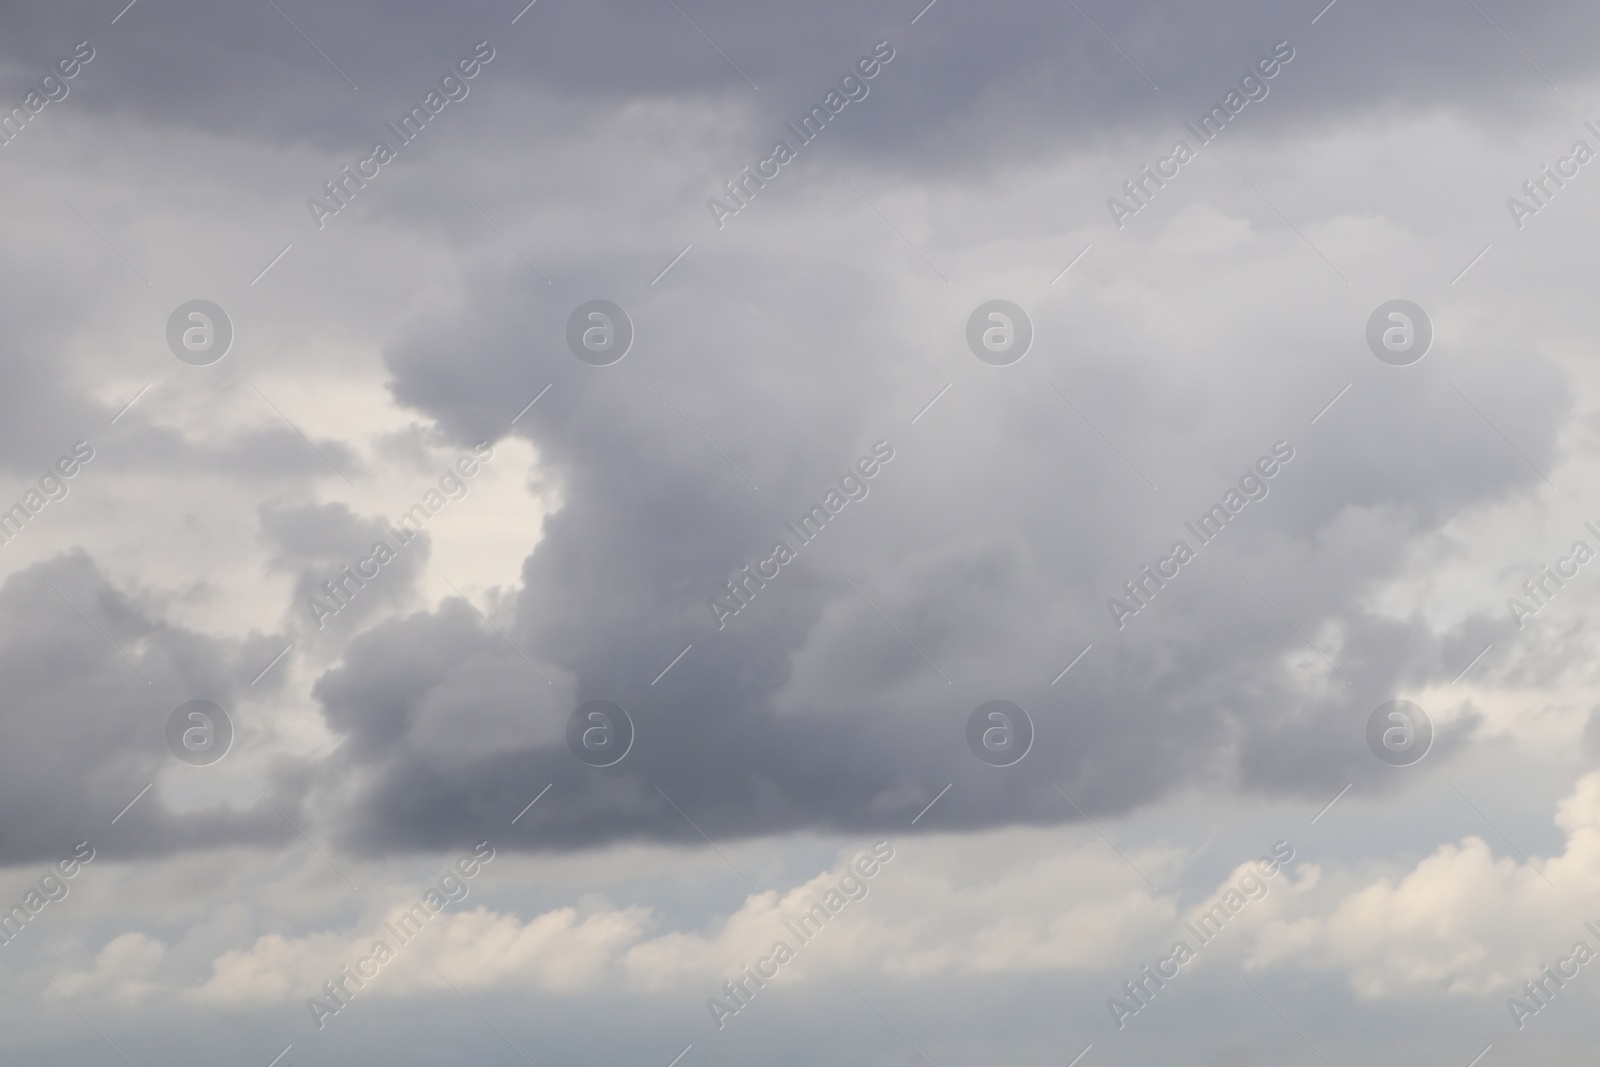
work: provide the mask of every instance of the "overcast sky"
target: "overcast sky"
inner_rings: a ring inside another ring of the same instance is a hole
[[[1591,57],[1600,8],[1555,0],[1034,2],[741,5],[693,0],[371,3],[25,0],[0,16],[0,679],[0,1059],[28,1065],[770,1065],[1565,1064],[1584,1052],[1600,988],[1600,604],[1600,396],[1591,256],[1600,232],[1600,74]]]

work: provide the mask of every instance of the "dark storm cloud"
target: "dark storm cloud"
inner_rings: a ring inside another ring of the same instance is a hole
[[[578,765],[559,739],[570,706],[463,603],[375,626],[316,691],[344,746],[328,772],[359,793],[347,836],[368,849],[440,844],[514,812],[550,780],[563,791],[527,828],[528,840],[571,847],[626,836],[698,838],[664,793],[708,833],[900,826],[949,781],[945,826],[1075,818],[1053,781],[1092,811],[1124,809],[1203,779],[1311,796],[1375,771],[1355,725],[1403,685],[1451,676],[1502,623],[1475,618],[1451,633],[1375,618],[1366,597],[1401,570],[1403,548],[1468,507],[1521,494],[1538,479],[1458,398],[1434,360],[1400,388],[1363,354],[1343,411],[1312,433],[1303,418],[1325,400],[1321,376],[1220,345],[1192,371],[1131,325],[1170,316],[1171,281],[1038,305],[1041,336],[1074,337],[1071,351],[1046,346],[1001,387],[958,349],[968,298],[936,317],[903,291],[899,246],[817,223],[811,248],[779,230],[795,206],[779,205],[680,268],[684,289],[644,284],[673,250],[660,218],[625,217],[598,196],[560,201],[561,213],[608,222],[585,241],[556,238],[541,256],[555,282],[477,251],[494,241],[470,205],[441,199],[420,174],[361,198],[390,226],[440,230],[471,253],[460,307],[417,312],[383,334],[394,395],[465,444],[505,435],[510,417],[549,382],[553,390],[519,426],[561,484],[562,509],[548,518],[505,628],[516,649],[588,698],[614,699],[635,715],[640,738],[627,763],[604,772]],[[532,176],[508,170],[545,129],[505,129],[502,158],[490,123],[529,98],[586,117],[665,97],[690,107],[737,99],[751,106],[751,153],[880,37],[898,49],[869,103],[840,123],[834,164],[869,160],[906,175],[995,171],[1032,154],[1175,129],[1281,38],[1300,50],[1251,137],[1291,136],[1306,125],[1448,104],[1515,114],[1544,83],[1476,13],[1440,2],[1390,9],[1344,0],[1311,29],[1312,10],[1270,5],[1084,5],[1127,60],[1070,7],[938,3],[914,27],[901,7],[684,8],[756,83],[759,94],[668,4],[537,5],[513,28],[515,6],[284,8],[315,46],[267,6],[141,3],[111,27],[101,7],[33,4],[16,10],[8,91],[24,92],[31,65],[86,37],[101,51],[57,114],[219,134],[349,157],[478,38],[498,50],[450,137],[478,147],[477,173],[517,187],[481,194],[488,217],[509,220],[547,172],[586,194],[591,163],[582,151],[547,156]],[[1279,437],[1301,450],[1273,492],[1130,628],[1111,631],[1103,604]],[[879,437],[898,450],[871,491],[721,632],[705,604],[739,566],[754,561]],[[1509,370],[1466,353],[1468,392],[1494,397],[1502,428],[1546,468],[1567,403],[1563,383],[1536,358]],[[296,601],[366,522],[334,507],[267,510],[265,525],[297,577]],[[602,291],[627,303],[641,331],[634,355],[606,376],[571,359],[560,339],[570,309]],[[1558,81],[1590,68],[1573,43],[1598,16],[1569,5],[1491,12]],[[997,696],[1035,712],[1037,750],[1009,774],[978,765],[961,741],[967,714]],[[1366,310],[1331,314],[1321,294],[1288,308],[1273,345],[1314,352],[1335,388]],[[432,714],[491,706],[527,708],[529,736],[439,755],[416,725]],[[48,370],[17,371],[29,392],[27,447],[86,413]],[[1169,487],[1155,494],[1052,391],[1046,370]],[[1277,609],[1330,650],[1351,680],[1311,686],[1283,661],[1310,652]],[[1253,328],[1264,302],[1248,292],[1207,294],[1232,312],[1200,337]],[[240,444],[240,466],[295,449],[308,470],[318,462],[283,430],[266,449]],[[960,385],[927,423],[908,428],[909,415],[950,378]],[[710,192],[727,161],[704,160],[674,180]],[[1096,650],[1057,688],[1048,680],[1091,640]],[[318,165],[315,180],[281,194],[294,208],[332,172]],[[349,242],[360,241],[359,218],[336,220]],[[651,680],[691,641],[695,648],[655,685]]]
[[[1433,0],[1396,7],[1371,0],[1343,0],[1311,26],[1323,3],[1085,3],[1082,8],[1034,2],[970,4],[942,0],[913,24],[923,0],[862,5],[838,1],[793,7],[710,3],[668,4],[637,0],[584,4],[539,3],[512,25],[522,3],[481,0],[451,5],[355,3],[323,7],[302,3],[218,5],[195,0],[138,4],[111,25],[121,3],[32,1],[9,8],[3,54],[15,65],[0,89],[19,99],[61,51],[86,38],[100,51],[78,86],[73,108],[149,123],[336,148],[351,137],[361,141],[473,42],[486,39],[505,54],[493,77],[566,97],[612,100],[760,91],[759,103],[774,119],[811,98],[870,42],[888,38],[909,57],[896,75],[897,110],[843,136],[863,152],[909,150],[919,166],[981,170],[985,163],[1038,150],[1042,131],[1078,139],[1125,132],[1128,123],[1158,116],[1172,121],[1219,94],[1262,52],[1283,38],[1307,49],[1294,92],[1310,110],[1352,113],[1392,98],[1490,112],[1588,69],[1582,42],[1600,28],[1600,12],[1562,1],[1485,7],[1491,22],[1456,0]],[[968,154],[939,150],[953,132],[971,140]]]
[[[819,256],[817,269],[762,277],[738,250],[708,262],[684,296],[635,288],[640,350],[612,369],[587,368],[563,349],[560,332],[579,294],[540,286],[513,298],[486,282],[459,311],[423,314],[387,349],[396,394],[465,440],[497,430],[542,380],[555,384],[517,431],[529,435],[560,485],[563,507],[547,519],[505,634],[544,671],[575,676],[575,700],[565,703],[463,604],[373,628],[315,690],[364,788],[348,832],[357,848],[439,847],[516,812],[550,781],[555,789],[521,831],[527,844],[574,848],[629,836],[682,840],[806,829],[901,830],[949,782],[940,827],[1077,819],[1056,783],[1087,811],[1122,811],[1200,783],[1321,800],[1354,779],[1382,790],[1399,781],[1364,748],[1363,724],[1378,703],[1451,677],[1510,627],[1497,602],[1442,633],[1420,618],[1379,615],[1372,597],[1405,569],[1409,547],[1470,506],[1525,498],[1550,466],[1570,401],[1564,378],[1537,356],[1511,366],[1465,343],[1400,375],[1361,348],[1362,318],[1317,276],[1279,289],[1272,265],[1242,265],[1192,294],[1217,315],[1180,360],[1144,335],[1142,324],[1172,315],[1162,279],[1107,296],[1090,288],[1035,307],[1043,348],[998,378],[959,348],[964,306],[919,319],[898,305],[898,283],[872,264]],[[705,603],[740,566],[758,558],[880,436],[896,448],[870,489],[719,632]],[[1104,605],[1155,560],[1278,439],[1296,450],[1259,500],[1121,632]],[[526,736],[443,762],[412,736],[416,709],[487,702],[525,710]],[[1032,712],[1039,737],[1027,760],[1005,772],[981,765],[964,747],[966,716],[989,698],[1013,699]],[[578,763],[560,736],[575,701],[614,699],[637,723],[635,748],[620,766],[597,771]],[[1290,353],[1311,353],[1328,374],[1354,379],[1340,410],[1308,426],[1327,397]],[[1080,406],[1160,478],[1158,492],[1054,392],[1064,382]],[[1461,745],[1478,720],[1469,713],[1440,735],[1436,763]],[[947,374],[958,384],[923,425],[907,422]],[[1525,462],[1462,397],[1486,397]],[[1238,344],[1269,299],[1269,338]],[[1088,642],[1095,650],[1057,687],[1050,680]],[[470,374],[452,369],[459,350],[477,353]],[[658,682],[655,676],[690,642],[694,648]],[[497,697],[481,681],[491,667],[501,680]]]
[[[155,611],[109,586],[91,559],[79,550],[13,574],[0,587],[0,674],[6,685],[7,742],[0,757],[0,864],[11,865],[51,858],[87,839],[100,854],[126,857],[155,855],[236,843],[278,843],[293,833],[265,804],[248,813],[205,811],[179,815],[164,808],[158,789],[144,796],[123,816],[118,816],[174,759],[164,740],[168,716],[180,703],[203,698],[231,709],[237,724],[248,664],[266,661],[254,641],[232,649],[163,621]]]

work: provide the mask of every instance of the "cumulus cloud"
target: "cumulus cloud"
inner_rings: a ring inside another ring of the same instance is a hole
[[[694,928],[668,929],[658,909],[643,903],[618,905],[597,898],[527,916],[486,906],[449,908],[409,940],[395,933],[410,903],[372,912],[350,926],[292,936],[270,932],[215,957],[204,980],[181,993],[196,1002],[241,1005],[296,1001],[320,994],[323,983],[385,941],[396,957],[370,984],[370,993],[406,997],[454,983],[463,988],[534,988],[551,993],[584,994],[612,988],[658,993],[699,984],[711,991],[785,942],[801,960],[784,980],[801,983],[870,969],[909,982],[959,973],[993,974],[1091,970],[1119,963],[1143,938],[1176,915],[1176,901],[1131,878],[1123,860],[1093,843],[1064,841],[1059,830],[1003,834],[1001,841],[966,838],[936,839],[920,852],[883,844],[843,852],[836,864],[795,885],[751,893],[735,909]],[[1182,856],[1171,848],[1136,851],[1136,860],[1158,874],[1178,871]],[[144,988],[142,971],[133,985],[111,988],[109,978],[79,977],[83,987],[127,997]],[[1006,847],[1012,844],[1055,844],[1053,852],[1020,862]],[[114,942],[97,956],[93,974],[111,973],[104,959],[129,953]],[[141,935],[142,959],[159,960]]]
[[[0,34],[0,117],[26,126],[0,149],[12,210],[0,215],[0,516],[28,516],[0,553],[1,861],[21,881],[82,839],[104,857],[17,951],[16,990],[38,975],[105,1012],[111,1037],[162,1025],[164,1006],[264,1027],[362,954],[405,897],[398,869],[489,835],[519,873],[468,907],[451,906],[371,988],[378,1002],[460,989],[562,1004],[550,1057],[579,1059],[577,1015],[615,992],[648,1012],[719,987],[848,874],[838,840],[891,840],[898,854],[782,976],[824,1007],[840,976],[880,982],[903,1034],[942,1033],[934,1061],[980,1058],[945,1030],[1001,994],[1032,1006],[1069,988],[1088,1010],[1246,870],[1259,827],[1288,811],[1304,830],[1303,858],[1204,955],[1202,968],[1295,973],[1355,1014],[1395,997],[1461,1011],[1514,986],[1569,945],[1596,877],[1591,596],[1580,579],[1520,628],[1505,599],[1600,517],[1579,511],[1598,451],[1589,173],[1536,179],[1582,135],[1600,13],[1564,0],[1285,5],[1260,0],[758,7],[678,3],[239,5],[22,0]],[[1438,813],[1491,755],[1538,797],[1578,779],[1526,862]],[[1176,175],[1136,196],[1128,187],[1273,48],[1294,58]],[[1437,730],[1426,764],[1394,774],[1368,751],[1362,729],[1374,706],[1401,696],[1425,704]],[[226,707],[238,732],[225,762],[195,769],[167,751],[166,716],[197,697]],[[1395,297],[1425,306],[1436,336],[1421,363],[1392,367],[1367,350],[1367,316]],[[1036,728],[1026,759],[997,769],[967,750],[967,717],[994,698],[1021,704]],[[568,717],[585,700],[617,702],[636,728],[625,760],[596,769],[568,749]],[[997,368],[967,349],[968,316],[996,297],[1019,303],[1035,329],[1026,359]],[[596,297],[625,307],[635,340],[622,361],[597,368],[567,350],[568,317]],[[218,302],[235,328],[227,357],[198,367],[168,349],[167,317],[196,297]],[[1050,1005],[982,1047],[982,1059],[1053,1060],[1079,1024]],[[351,580],[401,515],[431,494],[450,503],[406,549]],[[774,178],[743,177],[818,102],[833,117]],[[42,471],[80,440],[97,454],[64,497],[29,506]],[[731,615],[712,606],[782,538],[795,553]],[[52,62],[83,40],[96,55],[47,106],[26,103]],[[888,1060],[869,1039],[842,1051],[800,1027],[791,1059]],[[485,441],[494,465],[458,498],[441,472]],[[1234,490],[1255,497],[1202,545],[1189,527]],[[804,545],[789,527],[837,488],[850,497]],[[1172,1015],[1200,1034],[1236,1033],[1196,999]],[[874,449],[889,455],[858,497],[840,476]],[[1145,577],[1183,538],[1196,553],[1175,576]],[[886,57],[858,93],[839,78],[872,50]],[[440,77],[476,47],[482,68],[453,92]],[[654,1018],[604,1035],[642,1043],[672,1029]],[[1382,825],[1373,812],[1403,794],[1424,814]],[[332,581],[349,593],[328,620],[309,611]],[[1282,466],[1257,492],[1240,481],[1268,453]],[[1531,179],[1545,183],[1531,217],[1507,217]],[[604,1048],[615,1059],[668,1062],[654,1045]],[[429,117],[414,139],[386,126],[419,105]],[[1334,1061],[1383,1062],[1375,1038]],[[365,177],[379,137],[406,143]],[[1118,219],[1108,197],[1146,201]]]
[[[1566,836],[1563,851],[1547,857],[1498,856],[1486,840],[1475,835],[1441,845],[1410,868],[1362,882],[1345,880],[1330,893],[1281,904],[1270,922],[1258,927],[1246,956],[1247,967],[1298,965],[1329,969],[1345,975],[1353,991],[1363,997],[1444,995],[1478,997],[1513,989],[1570,949],[1577,939],[1594,940],[1583,928],[1600,876],[1600,774],[1588,774],[1561,802],[1553,820]]]
[[[1243,860],[1214,883],[1196,881],[1192,857],[1170,847],[1147,847],[1119,857],[1095,838],[1072,840],[1057,829],[942,836],[877,851],[892,856],[863,878],[856,862],[871,849],[848,849],[833,866],[786,888],[752,892],[735,909],[696,927],[670,929],[649,903],[615,904],[598,898],[529,915],[484,906],[446,911],[411,943],[398,941],[390,925],[405,915],[405,904],[372,913],[350,926],[289,937],[273,932],[216,957],[204,982],[183,993],[197,1001],[238,1005],[294,1001],[315,994],[324,981],[386,939],[402,961],[371,983],[372,992],[405,997],[453,982],[464,988],[533,987],[550,993],[583,994],[613,988],[657,993],[700,984],[711,993],[785,942],[800,961],[782,972],[786,984],[873,971],[898,982],[925,983],[949,976],[1136,972],[1151,949],[1164,951],[1174,938],[1190,942],[1205,966],[1237,967],[1247,972],[1299,967],[1339,974],[1359,998],[1441,995],[1477,1000],[1511,990],[1585,934],[1581,919],[1600,879],[1600,774],[1589,774],[1561,801],[1554,820],[1567,838],[1562,852],[1525,861],[1498,855],[1477,835],[1442,844],[1412,865],[1376,875],[1359,865],[1312,861],[1282,842],[1261,854],[1290,859],[1264,878],[1261,860]],[[79,988],[126,999],[148,992],[164,946],[143,934],[115,938],[95,957],[92,971],[69,978]],[[1211,939],[1197,942],[1193,928],[1220,905],[1232,912],[1225,925],[1202,926]],[[1130,864],[1186,891],[1158,891],[1140,880]],[[832,913],[818,924],[812,911],[820,905]]]
[[[52,860],[68,854],[80,840],[109,855],[154,854],[234,843],[272,844],[292,833],[268,808],[245,812],[215,807],[175,814],[156,795],[111,824],[174,761],[165,741],[166,720],[178,704],[197,698],[235,707],[244,694],[236,666],[252,645],[213,639],[169,623],[150,597],[114,587],[85,553],[75,551],[9,576],[0,587],[0,657],[8,682],[8,701],[17,726],[4,753],[4,857],[11,864]]]

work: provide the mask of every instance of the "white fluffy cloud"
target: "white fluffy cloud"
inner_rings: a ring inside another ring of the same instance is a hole
[[[1277,896],[1270,919],[1256,927],[1244,955],[1247,967],[1303,966],[1340,972],[1359,997],[1496,994],[1519,985],[1582,938],[1599,948],[1582,924],[1600,917],[1593,901],[1600,886],[1600,773],[1583,777],[1558,807],[1554,822],[1567,835],[1564,850],[1550,857],[1497,857],[1484,837],[1473,836],[1441,845],[1414,865],[1363,882],[1352,874],[1329,880],[1324,892]]]
[[[123,934],[99,951],[88,970],[67,972],[59,981],[98,996],[134,1000],[165,987],[194,1002],[234,1006],[288,1002],[320,994],[324,983],[386,940],[395,956],[369,984],[377,995],[402,996],[455,984],[462,988],[526,988],[581,994],[617,986],[655,993],[698,982],[710,990],[768,953],[779,939],[796,949],[800,964],[783,975],[794,982],[868,970],[910,981],[967,973],[1087,971],[1120,965],[1152,931],[1170,924],[1177,913],[1174,898],[1154,892],[1123,859],[1078,831],[1030,831],[928,838],[904,844],[867,879],[851,866],[859,850],[842,853],[836,865],[797,885],[749,894],[737,909],[693,929],[663,929],[661,917],[649,904],[563,906],[526,917],[482,906],[444,910],[407,943],[399,943],[391,929],[410,905],[395,905],[342,927],[292,936],[272,932],[215,956],[202,980],[185,986],[175,973],[158,974],[168,946],[146,934]],[[1177,873],[1182,856],[1172,848],[1148,848],[1130,854],[1142,869],[1158,874]],[[838,911],[805,942],[787,924],[819,905]]]

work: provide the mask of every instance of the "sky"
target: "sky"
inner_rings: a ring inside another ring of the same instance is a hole
[[[0,14],[0,730],[0,1059],[33,1067],[411,1065],[896,1067],[1571,1063],[1600,994],[1600,634],[1599,374],[1591,355],[1600,317],[1583,279],[1600,232],[1600,73],[1591,56],[1600,10],[1568,0],[901,2],[741,5],[694,0],[462,0],[458,4],[19,0]]]

